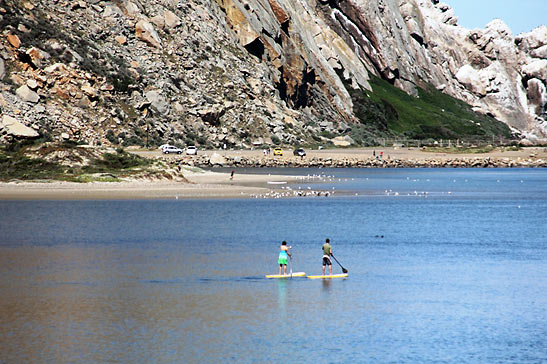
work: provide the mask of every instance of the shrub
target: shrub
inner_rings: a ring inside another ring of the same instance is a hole
[[[272,135],[271,138],[273,144],[278,145],[281,143],[280,139],[276,135]]]
[[[86,173],[97,173],[102,172],[102,173],[122,170],[149,165],[151,161],[126,152],[119,147],[115,153],[105,153],[102,158],[94,160],[92,164],[83,168]]]
[[[111,142],[113,144],[118,144],[118,140],[113,131],[109,129],[106,135],[107,140]]]
[[[46,161],[39,158],[30,158],[18,153],[7,153],[5,154],[0,152],[0,180],[20,179],[24,180],[41,179],[45,179],[60,176],[63,172],[63,167],[58,164]]]

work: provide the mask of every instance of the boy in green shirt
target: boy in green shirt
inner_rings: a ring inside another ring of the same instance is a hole
[[[330,244],[330,240],[328,237],[322,247],[323,253],[322,270],[322,274],[325,275],[326,264],[327,265],[329,266],[329,275],[332,275],[332,264],[330,258],[332,254],[332,248]]]

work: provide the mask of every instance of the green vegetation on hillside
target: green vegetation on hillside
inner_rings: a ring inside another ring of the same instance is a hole
[[[151,165],[152,161],[126,152],[120,148],[114,153],[105,153],[98,157],[91,158],[89,163],[82,166],[72,162],[81,162],[82,158],[78,153],[75,146],[63,145],[43,145],[37,150],[31,151],[29,146],[11,149],[5,148],[0,150],[0,181],[21,180],[39,180],[48,179],[80,182],[101,181],[119,181],[121,177],[130,176],[142,171],[142,169]],[[65,152],[63,161],[45,160],[46,155],[56,152]],[[64,164],[68,162],[73,165]]]
[[[63,170],[62,166],[56,163],[52,163],[41,159],[30,158],[19,153],[0,151],[0,181],[16,180],[26,180],[49,179],[62,174]]]
[[[375,76],[371,76],[372,92],[347,88],[354,103],[354,112],[363,125],[377,129],[382,134],[413,139],[490,139],[494,136],[512,139],[511,132],[507,125],[491,117],[475,113],[468,104],[445,94],[429,85],[425,88],[418,88],[418,97],[411,96],[387,82]]]
[[[109,173],[123,171],[127,171],[133,168],[145,167],[151,163],[151,161],[133,154],[129,154],[122,149],[118,149],[115,153],[106,153],[100,158],[94,159],[92,163],[88,166],[83,167],[82,170],[87,173]]]

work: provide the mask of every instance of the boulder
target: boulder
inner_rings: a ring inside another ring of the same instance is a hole
[[[78,100],[76,105],[81,108],[84,109],[89,108],[91,104],[91,102],[88,96],[86,95],[85,95]]]
[[[354,144],[354,140],[351,137],[347,136],[339,136],[331,139],[332,143],[336,146],[346,147],[351,145]]]
[[[209,108],[198,110],[198,114],[202,119],[202,120],[211,124],[218,124],[220,118],[225,114],[226,110],[227,110],[225,106],[217,104]]]
[[[547,59],[547,45],[544,45],[530,52],[530,55],[535,58],[546,59]]]
[[[152,108],[153,108],[158,112],[163,115],[167,114],[169,110],[169,105],[163,96],[162,96],[160,91],[156,90],[150,90],[152,91],[147,91],[144,95],[149,102],[150,102]]]
[[[161,39],[154,28],[154,26],[146,20],[142,19],[136,23],[135,28],[135,34],[136,38],[146,42],[146,43],[157,48],[161,48]]]
[[[164,14],[164,24],[167,29],[172,29],[177,27],[181,25],[182,23],[181,19],[176,15],[172,12],[168,10],[166,10]]]
[[[26,102],[36,103],[39,102],[40,97],[37,93],[33,91],[25,84],[17,89],[16,92],[20,99]]]
[[[125,36],[121,35],[115,37],[116,42],[121,45],[125,45],[127,42],[127,38]]]
[[[65,64],[61,63],[56,63],[52,65],[45,68],[44,70],[46,73],[65,72],[67,71],[67,67]]]
[[[81,89],[85,94],[91,98],[96,98],[97,96],[97,90],[94,88],[88,85],[85,85],[81,87]]]
[[[547,83],[547,59],[542,59],[540,60],[535,60],[528,64],[523,67],[522,70],[527,77],[539,79]]]
[[[123,5],[124,5],[125,10],[130,17],[134,17],[140,14],[141,12],[140,8],[134,3],[130,1],[124,1]]]
[[[33,66],[37,68],[41,68],[50,57],[49,53],[46,52],[36,47],[33,47],[28,50],[25,53],[29,56]]]
[[[485,95],[486,91],[484,85],[483,85],[478,71],[474,69],[471,65],[467,64],[460,68],[456,74],[456,78],[461,84],[475,93],[481,95]]]
[[[5,115],[2,117],[2,121],[0,125],[0,129],[5,129],[6,133],[12,136],[22,138],[36,138],[40,134],[33,129],[24,125],[16,119],[10,116]]]
[[[515,42],[520,50],[528,53],[541,47],[547,44],[547,25],[543,25],[534,29],[530,32],[521,34],[515,38]]]
[[[17,49],[20,47],[21,43],[21,42],[18,36],[14,34],[8,34],[7,37],[8,42],[15,48]]]
[[[209,164],[214,165],[225,165],[226,163],[226,158],[216,152],[215,152],[210,156],[209,160]]]
[[[158,28],[160,29],[164,29],[165,27],[165,21],[164,17],[160,15],[157,15],[151,18],[150,17],[150,22]]]
[[[27,86],[32,90],[36,90],[38,87],[39,86],[37,81],[33,79],[29,79],[26,83]]]

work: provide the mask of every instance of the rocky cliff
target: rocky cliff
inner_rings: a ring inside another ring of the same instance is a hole
[[[277,144],[345,143],[370,144],[379,136],[433,137],[438,130],[441,136],[481,136],[507,133],[496,123],[503,122],[531,142],[544,141],[547,134],[547,26],[515,37],[501,21],[495,20],[484,29],[469,30],[458,26],[454,12],[446,5],[434,0],[151,0],[78,0],[0,0],[0,107],[2,111],[0,130],[4,142],[23,137],[79,141],[90,144],[157,145],[166,142],[220,147]],[[469,113],[460,115],[448,106],[429,109],[436,91],[470,104]],[[433,116],[411,125],[400,123],[408,109],[399,100]],[[399,88],[411,97],[392,100],[385,92],[396,94]]]

